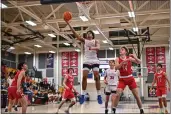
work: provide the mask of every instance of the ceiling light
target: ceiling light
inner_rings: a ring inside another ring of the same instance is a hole
[[[39,48],[43,46],[37,45],[33,45]]]
[[[138,32],[138,28],[136,26],[135,28],[134,26],[133,31]]]
[[[108,43],[107,40],[103,40],[103,43]]]
[[[11,46],[11,47],[8,49],[13,50],[16,48]]]
[[[28,52],[23,52],[26,54],[30,55],[32,53]]]
[[[113,48],[109,48],[109,50],[113,50]]]
[[[3,8],[7,8],[9,6],[4,5],[6,4],[0,3],[0,7]]]
[[[55,51],[48,51],[51,53],[55,53]]]
[[[32,26],[36,26],[37,24],[31,21],[27,21],[25,22]]]
[[[69,46],[71,45],[68,43],[63,43],[64,45]]]
[[[135,17],[135,13],[133,12],[128,12],[129,17]]]
[[[80,49],[75,49],[75,51],[80,52]]]
[[[88,21],[88,18],[85,16],[78,16],[80,17],[82,21]]]
[[[98,30],[93,30],[94,34],[100,34]]]
[[[57,37],[53,34],[47,34],[51,37]]]

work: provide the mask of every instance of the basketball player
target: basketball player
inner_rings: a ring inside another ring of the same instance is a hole
[[[22,91],[22,85],[25,81],[25,73],[28,67],[27,66],[25,63],[21,63],[19,64],[18,65],[18,71],[14,78],[14,80],[13,80],[11,85],[8,89],[8,97],[10,101],[9,100],[9,105],[8,109],[10,113],[11,111],[11,109],[13,105],[15,99],[19,100],[18,101],[21,105],[22,109],[22,113],[26,113],[27,105],[27,101]]]
[[[100,89],[100,85],[99,68],[99,63],[100,63],[97,56],[97,52],[100,48],[100,44],[99,41],[94,39],[95,37],[94,33],[92,31],[88,31],[86,34],[86,38],[81,38],[75,31],[71,26],[67,20],[66,22],[75,36],[76,36],[77,40],[82,41],[80,42],[84,43],[84,57],[83,70],[82,87],[82,92],[80,100],[80,104],[83,104],[85,100],[86,89],[87,85],[87,79],[89,71],[92,69],[94,74],[95,81],[97,92],[97,99],[99,104],[102,104],[102,99]]]
[[[167,76],[166,73],[162,70],[162,66],[163,65],[159,64],[157,66],[157,71],[154,75],[154,78],[152,83],[152,87],[153,87],[156,82],[157,86],[157,90],[156,94],[158,98],[160,108],[160,112],[162,113],[166,112],[164,113],[168,113],[167,108],[167,102],[166,98],[167,90],[166,80],[169,86],[168,89],[170,92],[170,81],[169,81]],[[163,105],[164,103],[164,107],[163,109]],[[152,88],[150,89],[152,90]]]
[[[143,114],[144,112],[142,108],[142,103],[140,98],[138,92],[137,86],[134,78],[132,74],[132,68],[131,70],[132,64],[132,62],[139,64],[141,63],[140,59],[139,59],[133,54],[129,54],[131,55],[127,56],[128,54],[128,49],[124,46],[123,45],[120,49],[120,57],[116,58],[115,63],[115,67],[117,70],[118,68],[120,72],[120,76],[117,90],[117,94],[116,101],[114,103],[114,107],[113,109],[115,114],[116,108],[119,102],[120,96],[124,90],[126,86],[128,86],[135,98],[137,102],[137,104],[140,110],[140,113]]]
[[[113,108],[113,104],[115,100],[116,96],[116,91],[118,82],[119,72],[118,70],[115,70],[115,62],[114,60],[110,60],[109,63],[110,68],[106,70],[105,74],[104,83],[106,84],[105,93],[106,97],[105,106],[105,114],[108,114],[108,104],[110,96],[111,92],[112,94],[112,107],[110,108]]]
[[[12,83],[15,73],[11,72],[9,74],[8,80],[7,78],[8,87],[10,87]],[[17,104],[18,104],[18,100],[16,98],[15,101],[14,105],[15,104],[14,110],[17,111],[18,111]],[[6,105],[5,112],[8,112],[8,107],[9,99],[8,97],[7,107]]]
[[[68,113],[69,113],[69,109],[74,105],[76,104],[76,100],[75,97],[74,92],[76,92],[75,88],[73,87],[74,77],[72,75],[73,71],[74,72],[73,68],[69,68],[68,71],[68,73],[65,77],[63,82],[64,90],[62,97],[62,100],[58,107],[57,112],[57,114],[64,103],[65,103],[67,99],[70,99],[71,100],[71,104],[70,104],[65,112]]]

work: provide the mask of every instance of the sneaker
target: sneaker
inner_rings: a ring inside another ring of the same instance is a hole
[[[9,109],[5,108],[5,112],[8,112],[8,110]]]
[[[99,104],[102,104],[102,99],[101,95],[98,95],[97,99]]]
[[[140,109],[140,114],[144,114],[144,110],[142,109]]]
[[[81,95],[81,97],[79,99],[80,104],[83,104],[85,100],[85,96],[83,95]]]
[[[114,113],[115,115],[116,109],[117,108],[112,108],[113,115]]]
[[[13,110],[18,111],[18,108],[16,107],[13,108],[15,109]]]
[[[65,113],[68,114],[69,114],[69,110],[65,110]]]
[[[108,109],[105,109],[105,114],[108,114]]]

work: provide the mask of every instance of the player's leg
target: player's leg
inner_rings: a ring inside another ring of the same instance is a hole
[[[67,100],[63,98],[59,105],[57,109],[57,112],[55,113],[58,113],[62,106],[66,101]]]
[[[95,82],[97,93],[97,99],[99,104],[102,104],[102,100],[101,93],[100,89],[101,89],[100,81],[99,70],[99,64],[93,64],[92,67],[94,76]]]
[[[12,107],[14,103],[14,100],[10,99],[9,98],[8,108],[8,112],[11,112],[12,111]]]
[[[108,112],[108,104],[111,92],[110,92],[108,84],[105,89],[106,100],[105,101],[105,114],[109,113]]]
[[[76,100],[74,96],[72,99],[71,97],[71,104],[70,104],[65,112],[68,113],[69,113],[70,108],[74,106],[76,104]]]
[[[162,93],[160,89],[158,87],[156,93],[156,94],[158,98],[159,105],[160,109],[160,113],[164,113],[162,100]]]
[[[18,101],[21,105],[22,109],[22,114],[25,114],[27,109],[27,100],[25,96],[23,96],[20,98],[19,96]]]
[[[14,106],[15,104],[14,109],[16,111],[18,111],[18,107],[17,109],[18,105],[18,99],[15,99]]]
[[[132,77],[128,78],[127,79],[126,84],[127,84],[129,88],[132,92],[132,93],[134,96],[136,100],[138,106],[140,110],[140,114],[143,114],[144,112],[142,105],[141,99],[140,98],[140,94],[139,96],[137,85],[134,78]]]
[[[114,106],[115,101],[116,101],[117,92],[116,89],[117,91],[117,86],[112,86],[111,89],[112,87],[111,92],[111,104],[112,102],[111,107],[111,108],[113,114],[116,108]],[[120,99],[120,98],[119,97],[119,99]]]
[[[164,112],[167,113],[168,113],[167,106],[166,93],[167,89],[166,88],[162,88],[162,100],[164,107]]]
[[[83,72],[82,85],[82,92],[79,102],[80,100],[80,104],[83,104],[85,100],[85,97],[87,85],[87,80],[88,74],[91,68],[90,65],[86,64],[83,64]]]
[[[119,102],[121,94],[122,94],[124,89],[125,89],[126,85],[123,79],[121,78],[119,81],[118,86],[116,91],[116,95],[115,100],[113,104],[113,110],[112,108],[114,114],[116,112],[116,108]]]

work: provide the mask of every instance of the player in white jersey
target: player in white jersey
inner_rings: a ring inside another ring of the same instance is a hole
[[[108,104],[110,96],[111,93],[112,95],[112,101],[111,99],[112,104],[111,108],[113,109],[113,104],[115,100],[116,94],[115,96],[117,87],[119,76],[119,70],[115,70],[115,62],[114,60],[110,60],[109,63],[110,68],[105,71],[104,80],[105,85],[106,83],[105,93],[106,97],[105,106],[105,114],[108,114]]]
[[[75,36],[76,36],[77,40],[82,41],[80,42],[84,43],[84,57],[83,70],[82,87],[82,92],[80,100],[80,104],[83,104],[85,100],[86,91],[87,83],[87,79],[89,71],[92,69],[94,74],[95,81],[97,92],[97,99],[99,104],[102,104],[102,99],[100,89],[100,85],[99,68],[99,63],[100,63],[97,56],[97,52],[100,48],[100,44],[99,41],[94,39],[95,37],[94,33],[92,31],[88,31],[85,38],[81,38],[75,31],[71,26],[69,23],[69,22],[66,21],[66,22]]]

